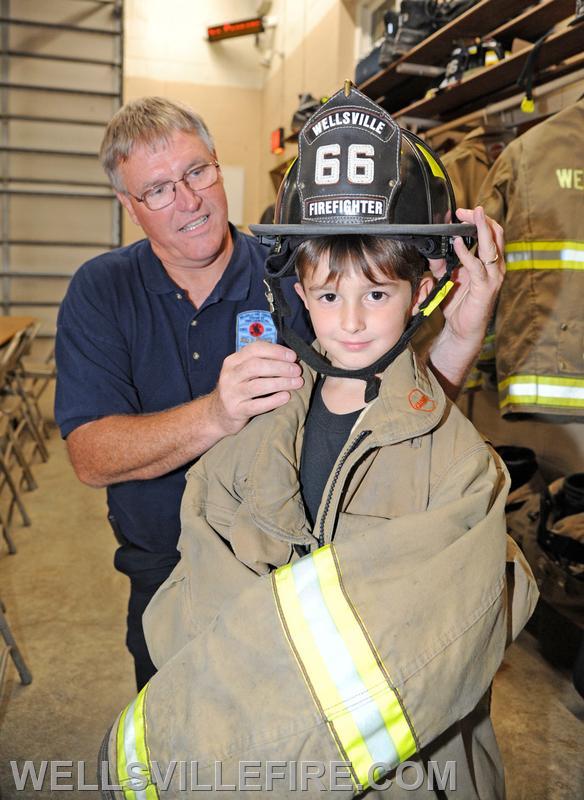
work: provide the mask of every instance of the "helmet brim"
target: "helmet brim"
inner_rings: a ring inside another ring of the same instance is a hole
[[[353,223],[339,224],[304,223],[306,224],[252,224],[248,226],[254,235],[274,237],[283,236],[317,237],[321,236],[350,234],[357,235],[386,236],[413,236],[425,238],[449,236],[454,237],[458,236],[477,239],[477,231],[476,226],[468,223],[456,223],[427,225],[397,224],[357,224]]]

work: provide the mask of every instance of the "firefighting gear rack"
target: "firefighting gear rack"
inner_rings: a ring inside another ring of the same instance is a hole
[[[98,150],[104,127],[122,102],[123,0],[64,0],[59,3],[48,3],[43,0],[0,0],[0,188],[1,220],[0,313],[33,315],[43,322],[39,338],[53,340],[57,309],[74,270],[85,260],[121,243],[121,212],[99,165]]]
[[[582,95],[584,81],[584,55],[582,51],[584,20],[574,23],[576,0],[542,0],[528,4],[523,0],[482,0],[359,86],[362,91],[389,111],[399,124],[422,134],[429,141],[448,130],[487,123],[515,126],[533,122],[559,110]],[[465,76],[462,81],[436,94],[425,95],[437,81],[435,70],[446,65],[455,40],[474,38],[495,39],[503,43],[510,54],[503,60]],[[538,39],[557,25],[557,29],[546,38],[539,48],[534,73],[534,98],[546,96],[546,101],[531,114],[521,111],[521,101],[525,95],[517,85],[517,81]],[[565,96],[570,87],[574,88],[573,97]],[[520,40],[522,44],[511,49],[514,40]]]
[[[421,135],[432,144],[450,130],[468,131],[481,124],[505,126],[521,132],[543,118],[559,111],[578,99],[584,90],[584,55],[582,47],[584,20],[575,21],[576,0],[482,0],[357,87],[386,109],[399,124]],[[502,43],[510,53],[505,59],[469,74],[460,82],[434,95],[425,94],[440,81],[455,41],[477,38],[494,39]],[[537,40],[557,25],[558,29],[549,35],[539,47],[533,77],[535,108],[534,113],[525,113],[520,107],[525,94],[516,83]],[[269,172],[276,190],[292,160],[288,158]],[[288,143],[296,143],[299,133],[293,132],[284,139]],[[514,40],[520,40],[523,45],[513,47]]]

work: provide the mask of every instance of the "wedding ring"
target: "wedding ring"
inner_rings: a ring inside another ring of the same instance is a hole
[[[483,261],[484,266],[487,266],[495,263],[499,261],[500,256],[498,251],[496,247],[495,246],[493,253],[493,254],[489,260],[485,261]]]

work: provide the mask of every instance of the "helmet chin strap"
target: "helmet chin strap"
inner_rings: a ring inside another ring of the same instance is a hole
[[[294,261],[296,247],[306,237],[291,237],[283,242],[284,247],[268,257],[267,266],[272,274],[264,279],[267,290],[266,294],[275,326],[283,342],[296,352],[299,357],[318,373],[326,376],[364,380],[366,384],[364,400],[368,403],[377,397],[381,381],[378,374],[383,372],[405,349],[415,333],[425,319],[440,303],[452,287],[451,273],[457,262],[456,257],[449,254],[446,259],[446,272],[421,304],[415,316],[411,318],[406,328],[397,342],[383,355],[373,363],[360,369],[350,370],[333,366],[328,359],[303,340],[283,320],[291,313],[281,287],[281,277],[289,273]]]

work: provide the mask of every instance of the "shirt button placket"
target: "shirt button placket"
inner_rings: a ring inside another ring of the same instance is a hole
[[[193,351],[192,354],[192,359],[197,362],[200,358],[200,353],[197,351]],[[195,318],[191,320],[190,325],[193,328],[197,327],[199,321]]]

